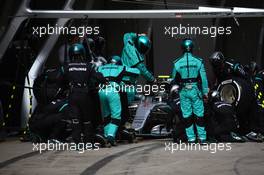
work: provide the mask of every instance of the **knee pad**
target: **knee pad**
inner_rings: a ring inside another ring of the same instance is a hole
[[[104,118],[104,123],[103,121],[104,125],[110,124],[109,123],[111,122],[111,118],[112,117],[108,116]]]
[[[205,122],[204,117],[201,117],[195,116],[195,123],[199,126],[201,127],[205,127]]]
[[[183,122],[184,121],[185,128],[189,128],[194,122],[194,120],[193,116],[191,116],[187,118],[184,118]]]
[[[112,124],[116,124],[114,125],[120,126],[121,122],[121,120],[119,119],[112,118],[111,121]]]

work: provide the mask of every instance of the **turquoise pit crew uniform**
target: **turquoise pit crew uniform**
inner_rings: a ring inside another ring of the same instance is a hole
[[[122,53],[121,60],[123,65],[129,67],[133,68],[137,68],[140,72],[140,73],[147,81],[152,82],[155,80],[154,76],[148,71],[144,63],[144,57],[146,53],[147,53],[151,46],[150,40],[147,36],[143,35],[140,36],[135,33],[126,33],[123,39],[124,43],[124,47]],[[128,98],[128,102],[129,104],[134,100],[135,92],[136,91],[130,90],[128,92],[127,90]],[[137,80],[133,77],[127,77],[126,81],[125,79],[124,81],[128,84],[135,85],[136,81]]]
[[[180,104],[183,116],[185,120],[186,128],[186,134],[189,142],[193,142],[196,141],[196,136],[194,132],[194,122],[197,129],[197,133],[199,138],[202,142],[206,140],[206,134],[203,117],[204,115],[204,111],[203,96],[207,96],[209,90],[208,85],[205,68],[204,69],[203,59],[193,56],[191,52],[193,47],[192,40],[186,38],[183,43],[184,54],[179,58],[174,61],[174,65],[173,69],[172,76],[176,83],[180,85],[180,89],[179,93],[180,97]],[[201,90],[199,83],[201,79]],[[194,113],[195,117],[193,119],[192,115]]]
[[[114,140],[121,120],[121,102],[119,93],[122,91],[122,87],[124,84],[122,81],[126,76],[135,77],[139,75],[140,73],[138,69],[125,67],[125,66],[115,64],[116,62],[115,60],[115,62],[101,66],[98,68],[98,72],[102,73],[105,78],[108,79],[109,83],[105,88],[101,88],[99,91],[99,99],[100,97],[102,115],[105,119],[106,120],[110,120],[110,122],[104,126],[104,135],[110,142]],[[116,56],[115,59],[119,59]]]

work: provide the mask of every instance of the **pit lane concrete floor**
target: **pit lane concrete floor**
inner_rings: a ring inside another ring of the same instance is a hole
[[[122,144],[116,147],[108,148],[102,148],[97,151],[87,151],[81,154],[76,151],[47,151],[41,154],[32,151],[33,147],[31,143],[22,143],[17,140],[13,140],[0,143],[0,174],[9,175],[47,175],[59,174],[63,175],[67,174],[71,175],[78,174],[127,175],[126,174],[152,175],[159,174],[181,174],[226,175],[232,174],[245,175],[264,175],[264,143],[235,143],[231,144],[231,151],[219,151],[213,154],[208,151],[176,151],[173,153],[167,149],[165,152],[165,142],[170,142],[170,140],[158,139],[160,140],[146,140],[133,144]]]

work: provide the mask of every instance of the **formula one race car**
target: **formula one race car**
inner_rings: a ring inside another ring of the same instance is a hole
[[[172,128],[174,125],[175,119],[177,114],[171,105],[170,106],[171,102],[169,97],[170,95],[170,79],[167,78],[169,77],[163,77],[158,80],[158,86],[164,85],[163,86],[165,90],[166,91],[164,91],[157,93],[153,96],[144,96],[139,100],[133,121],[132,126],[135,130],[137,134],[137,136],[156,137],[167,137],[171,135]]]

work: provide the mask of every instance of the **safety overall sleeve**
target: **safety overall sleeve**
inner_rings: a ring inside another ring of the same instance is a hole
[[[131,42],[133,45],[135,43],[137,36],[137,34],[135,33],[126,33],[125,35],[124,33],[123,42],[124,40],[124,45],[125,45],[129,42]]]
[[[174,65],[173,68],[171,78],[174,80],[176,76],[176,69]]]
[[[177,84],[175,85],[180,85],[181,83],[181,75],[180,75],[178,71],[177,73],[177,69],[175,65],[175,63],[172,71],[171,79],[172,78],[171,84],[173,85]]]
[[[129,43],[124,46],[122,57],[121,59],[123,64],[127,66],[132,67],[140,63],[140,62],[144,62],[144,56],[139,53],[136,48],[134,44],[134,43],[129,42]]]
[[[136,68],[138,68],[141,74],[147,81],[152,82],[155,80],[154,76],[149,72],[144,64],[144,62],[143,64],[142,62],[138,64],[137,63]]]
[[[203,62],[201,64],[200,71],[199,71],[202,83],[202,91],[203,95],[207,95],[209,91],[207,78],[205,68]]]
[[[91,69],[91,70],[90,74],[91,72],[91,77],[95,78],[96,81],[103,84],[107,82],[106,78],[104,77],[102,73],[98,72],[95,71],[95,69]]]
[[[140,72],[138,68],[132,68],[126,67],[125,75],[132,76],[132,77],[136,77],[140,75]]]

